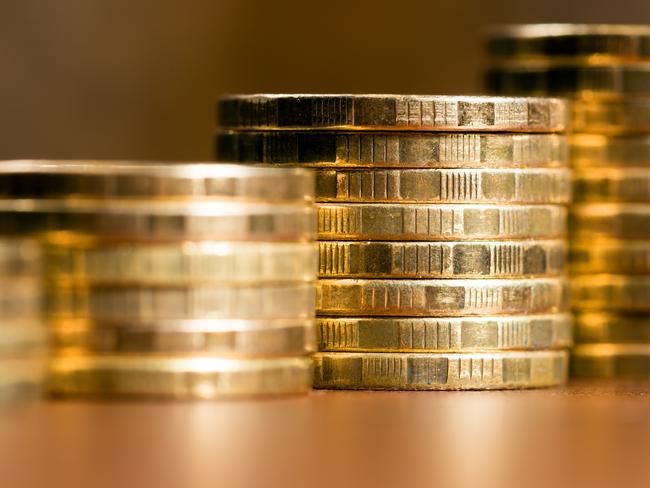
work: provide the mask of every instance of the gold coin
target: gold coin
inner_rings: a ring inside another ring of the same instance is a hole
[[[486,133],[374,132],[333,132],[295,131],[239,132],[227,131],[216,133],[217,159],[244,162],[258,162],[316,167],[359,167],[436,168],[489,168],[564,167],[568,165],[567,137],[562,134]]]
[[[328,316],[365,316],[369,315],[392,316],[434,316],[438,317],[501,314],[533,314],[554,313],[566,310],[568,306],[569,292],[566,280],[561,278],[538,278],[501,280],[492,279],[472,280],[372,280],[324,279],[319,281],[316,308],[318,314]]]
[[[601,135],[595,134],[573,134],[571,138],[571,157],[573,166],[579,170],[592,168],[596,170],[624,167],[639,168],[650,168],[650,135],[640,134]]]
[[[52,394],[78,396],[93,395],[209,399],[236,396],[290,394],[305,393],[311,389],[312,379],[311,358],[305,357],[258,359],[234,359],[204,356],[101,356],[71,356],[56,357],[51,365],[47,380],[47,388]]]
[[[500,316],[463,318],[454,317],[442,318],[343,318],[317,317],[318,347],[320,351],[423,352],[427,351],[448,352],[502,350],[553,349],[570,347],[572,343],[572,323],[570,314],[555,314],[549,315]]]
[[[41,272],[41,245],[37,240],[22,238],[0,238],[0,277],[5,278],[21,276],[39,276]]]
[[[90,353],[95,354],[118,353],[158,353],[179,354],[192,353],[215,354],[222,356],[263,357],[304,355],[315,349],[315,327],[313,319],[302,320],[253,320],[179,321],[169,324],[154,323],[133,325],[129,323],[107,323],[87,321],[55,321],[51,324],[53,333],[53,346],[57,353],[78,354]]]
[[[293,284],[271,285],[230,285],[226,284],[185,286],[111,285],[92,284],[68,286],[58,283],[51,283],[47,293],[49,315],[53,318],[85,318],[102,321],[112,321],[175,319],[294,319],[314,317],[315,284],[298,282]]]
[[[572,352],[571,368],[572,376],[579,377],[620,378],[626,377],[650,379],[650,344],[637,345],[627,344],[591,344],[577,346]]]
[[[513,239],[539,239],[563,237],[566,233],[567,211],[563,206],[472,205],[434,204],[321,204],[317,204],[318,224],[318,237],[322,240],[423,240],[427,241],[442,240]]]
[[[338,277],[369,278],[457,278],[551,276],[566,273],[566,240],[541,241],[525,240],[498,242],[494,241],[474,242],[364,242],[322,241],[318,243],[320,256],[319,275],[324,278]]]
[[[234,95],[221,98],[217,105],[218,119],[221,127],[230,128],[263,129],[339,129],[451,131],[501,131],[552,132],[565,130],[568,123],[568,106],[563,100],[548,98],[454,96],[370,95],[256,94],[252,95]]]
[[[572,132],[615,134],[622,132],[650,132],[650,98],[644,97],[627,97],[611,100],[596,100],[582,101],[578,100],[572,103]],[[630,134],[628,139],[634,139],[634,135]]]
[[[646,25],[584,24],[522,24],[492,27],[488,32],[486,45],[488,54],[496,58],[517,58],[524,59],[547,58],[555,59],[562,58],[583,58],[595,61],[611,61],[617,59],[638,60],[650,58],[650,27]]]
[[[597,238],[599,239],[577,240],[571,242],[570,253],[571,272],[578,274],[596,274],[600,273],[627,274],[650,274],[650,241],[644,240],[618,240]]]
[[[579,275],[574,277],[571,282],[573,306],[579,310],[609,310],[632,311],[650,311],[650,276],[633,276],[606,274],[599,275]]]
[[[639,239],[650,239],[650,204],[617,204],[611,203],[599,204],[579,204],[572,207],[570,215],[570,228],[573,235],[577,238],[585,238],[592,239],[598,237],[607,237]]]
[[[48,339],[48,335],[43,321],[35,319],[21,319],[16,320],[4,320],[0,326],[0,363],[4,355],[13,355],[26,353],[30,351],[34,351],[43,350],[47,344]]]
[[[314,387],[326,389],[383,390],[477,390],[545,387],[563,384],[566,380],[568,371],[568,353],[564,351],[527,351],[509,352],[452,353],[316,353],[314,357]]]
[[[314,212],[311,206],[304,204],[274,204],[215,202],[153,202],[113,201],[109,203],[97,201],[31,200],[0,201],[0,227],[3,233],[23,235],[37,233],[68,233],[116,239],[142,240],[176,240],[207,239],[225,241],[291,241],[308,240],[314,237]]]
[[[317,271],[317,249],[315,243],[275,243],[219,242],[141,243],[92,241],[88,242],[73,242],[66,245],[46,245],[46,262],[48,275],[60,280],[96,283],[164,283],[169,284],[215,282],[241,283],[252,282],[259,283],[315,281]]]
[[[39,320],[42,314],[43,306],[42,280],[37,276],[20,276],[7,278],[2,283],[2,293],[0,293],[0,322],[26,319],[29,320]]]
[[[644,314],[630,314],[595,312],[575,313],[574,335],[576,343],[641,343],[650,344],[650,315]]]
[[[595,202],[599,203],[612,202],[637,202],[650,203],[650,167],[646,168],[601,168],[596,171],[592,168],[587,170],[581,170],[574,173],[574,193],[576,202]]]
[[[567,169],[488,170],[474,169],[455,170],[451,169],[399,169],[395,170],[377,169],[346,170],[336,169],[318,169],[316,175],[316,200],[322,202],[345,202],[458,203],[540,203],[567,204],[571,199],[571,172]]]
[[[22,358],[3,358],[0,361],[0,404],[21,400],[32,399],[40,395],[45,372],[45,362],[43,357],[24,357]]]
[[[130,161],[72,161],[27,160],[23,161],[4,161],[0,167],[0,198],[62,198],[123,199],[222,199],[276,201],[313,201],[313,176],[310,172],[296,168],[255,167],[218,163],[191,164],[173,163],[141,163]]]

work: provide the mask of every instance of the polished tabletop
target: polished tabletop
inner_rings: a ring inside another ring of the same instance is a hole
[[[417,486],[575,486],[650,487],[650,383],[580,382],[558,389],[521,391],[467,392],[314,392],[306,396],[217,402],[45,401],[1,410],[0,417],[0,488],[204,487]]]

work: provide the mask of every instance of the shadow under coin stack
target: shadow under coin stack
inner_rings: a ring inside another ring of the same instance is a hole
[[[574,176],[574,204],[571,214],[571,259],[573,303],[576,314],[575,345],[571,372],[578,377],[633,377],[650,378],[650,26],[600,25],[525,25],[494,30],[488,42],[488,49],[494,62],[488,77],[489,90],[507,94],[563,95],[573,99],[573,133],[570,138]]]
[[[113,395],[190,398],[204,398],[308,392],[312,384],[312,365],[309,355],[314,349],[314,303],[317,257],[313,203],[313,174],[301,169],[256,168],[208,164],[152,164],[120,162],[85,162],[7,161],[0,166],[0,186],[11,199],[0,204],[2,223],[17,234],[36,234],[45,241],[47,312],[55,343],[54,357],[49,371],[48,386],[50,393],[64,395]]]
[[[568,365],[566,349],[571,345],[571,317],[566,313],[567,293],[565,262],[566,205],[570,195],[570,175],[567,165],[565,129],[567,109],[563,101],[544,99],[435,96],[348,95],[255,95],[226,97],[218,103],[217,157],[221,160],[315,167],[320,259],[317,307],[319,351],[315,356],[315,387],[330,389],[386,389],[413,390],[519,388],[558,385],[565,380]]]

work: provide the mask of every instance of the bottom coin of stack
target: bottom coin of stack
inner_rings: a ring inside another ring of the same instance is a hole
[[[314,334],[314,302],[316,270],[313,212],[313,177],[307,171],[286,169],[242,168],[231,165],[149,165],[134,163],[6,162],[0,175],[13,183],[0,186],[29,200],[8,202],[0,208],[0,218],[14,232],[42,234],[45,249],[47,316],[54,340],[54,353],[47,380],[48,391],[56,395],[102,395],[195,398],[298,393],[311,389]],[[46,188],[47,198],[35,199]]]

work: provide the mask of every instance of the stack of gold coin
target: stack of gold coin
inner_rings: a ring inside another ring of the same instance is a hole
[[[563,95],[573,98],[573,133],[570,138],[574,173],[575,204],[571,213],[571,254],[572,284],[576,317],[576,345],[572,363],[573,375],[581,377],[650,377],[650,26],[608,25],[525,25],[494,29],[488,40],[488,49],[493,61],[488,77],[489,90],[501,93]]]
[[[315,168],[320,260],[317,305],[319,351],[315,356],[315,387],[331,389],[385,389],[418,390],[521,388],[562,384],[567,371],[567,349],[571,342],[571,321],[566,312],[565,252],[566,206],[571,192],[564,130],[568,116],[565,102],[554,99],[486,97],[361,95],[247,95],[226,97],[218,103],[217,159]]]
[[[258,168],[209,164],[154,164],[118,162],[6,161],[0,167],[0,218],[6,235],[36,235],[44,245],[46,312],[55,345],[47,382],[50,393],[64,395],[113,395],[194,398],[307,392],[312,387],[312,365],[309,355],[315,347],[314,303],[317,255],[313,203],[314,175],[303,169]],[[7,307],[23,303],[7,298]],[[23,288],[16,287],[12,293],[25,294]]]

